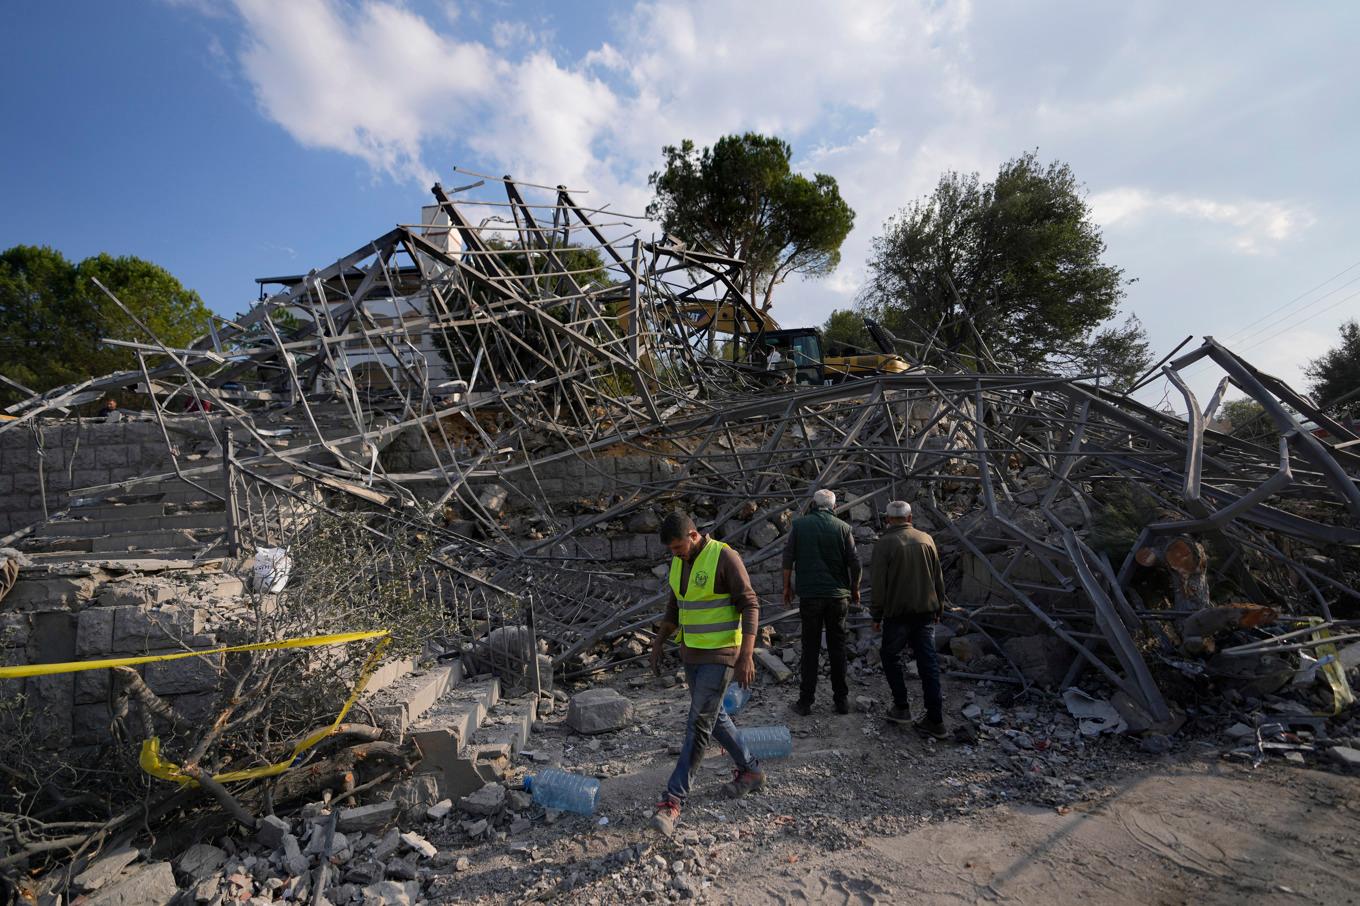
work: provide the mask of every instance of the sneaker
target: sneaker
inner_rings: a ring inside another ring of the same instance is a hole
[[[740,798],[748,793],[763,789],[765,777],[764,771],[747,771],[735,770],[733,780],[723,785],[722,789],[725,796],[732,799]]]
[[[904,724],[911,722],[910,708],[894,706],[886,712],[885,717],[887,720],[895,723]]]
[[[851,711],[850,706],[847,699],[837,699],[834,704],[834,709],[837,714],[844,715],[849,714]]]
[[[798,700],[789,705],[790,710],[799,715],[804,716],[809,716],[812,712],[812,707],[811,703]]]
[[[913,726],[916,730],[924,735],[932,737],[937,740],[944,740],[950,737],[943,721],[932,721],[926,717],[922,717],[913,722]]]
[[[678,823],[681,810],[681,806],[668,797],[657,804],[656,809],[650,823],[652,828],[658,831],[667,837],[672,836]]]

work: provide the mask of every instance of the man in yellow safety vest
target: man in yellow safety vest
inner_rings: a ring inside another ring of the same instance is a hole
[[[659,675],[664,643],[679,629],[680,649],[691,699],[684,742],[664,795],[652,819],[652,826],[668,836],[673,832],[711,737],[716,738],[737,764],[734,778],[722,788],[731,799],[762,788],[766,777],[723,707],[724,693],[733,679],[744,689],[754,680],[754,648],[759,622],[759,602],[740,557],[731,547],[698,532],[690,516],[676,511],[664,517],[659,535],[672,554],[669,577],[670,599],[655,641],[651,659],[653,670]]]

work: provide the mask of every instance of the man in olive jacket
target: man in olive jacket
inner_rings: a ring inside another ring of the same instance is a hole
[[[943,720],[943,702],[939,664],[934,641],[934,629],[941,616],[946,599],[938,551],[931,536],[912,527],[911,506],[904,501],[892,501],[885,512],[887,526],[874,547],[870,568],[872,595],[870,610],[874,630],[883,634],[881,653],[885,675],[895,703],[886,716],[891,721],[905,723],[911,720],[909,702],[902,663],[903,650],[909,645],[913,650],[923,688],[926,714],[913,724],[921,732],[942,739],[947,735]]]

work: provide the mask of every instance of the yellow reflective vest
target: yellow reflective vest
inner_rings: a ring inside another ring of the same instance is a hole
[[[680,587],[683,564],[679,557],[672,557],[669,575],[669,583],[678,603],[680,637],[689,648],[714,649],[740,646],[742,640],[741,617],[728,594],[716,594],[713,588],[720,556],[727,544],[709,539],[691,567],[687,589],[682,593]]]

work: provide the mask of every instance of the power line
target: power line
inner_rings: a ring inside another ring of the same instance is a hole
[[[1291,306],[1339,277],[1360,266],[1360,261],[1357,261],[1336,274],[1330,277],[1308,290],[1265,314],[1256,320],[1245,325],[1229,336],[1236,337],[1262,321]],[[1344,285],[1356,282],[1353,280]]]

